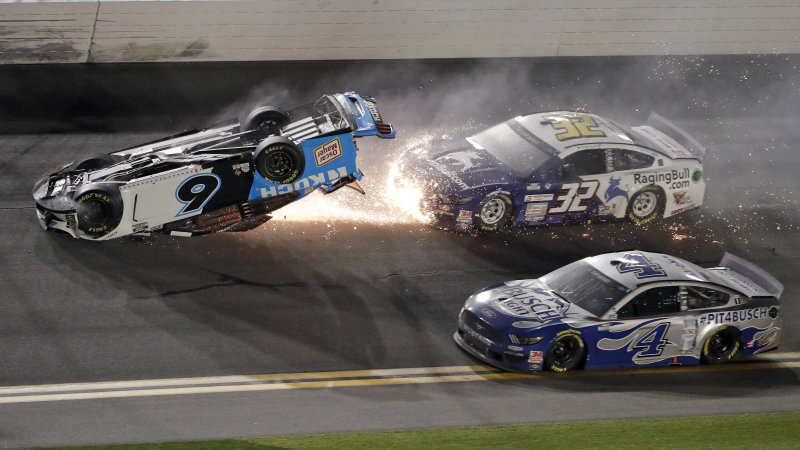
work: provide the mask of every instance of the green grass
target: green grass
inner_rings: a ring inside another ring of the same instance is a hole
[[[718,448],[723,449],[800,449],[800,412],[650,419],[485,427],[457,428],[385,432],[329,434],[192,442],[90,447],[67,447],[73,449],[141,450],[146,449],[175,450],[222,450],[321,449],[336,448],[352,450],[393,449],[529,449],[533,448],[562,449]]]

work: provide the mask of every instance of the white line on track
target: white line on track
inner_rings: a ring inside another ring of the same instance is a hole
[[[530,379],[563,376],[549,373],[534,375],[501,372],[489,366],[481,365],[362,370],[227,376],[79,383],[0,387],[0,404],[156,396],[283,390],[295,389],[398,385],[497,380]],[[572,373],[578,376],[597,376],[618,375],[622,373],[638,374],[668,373],[672,371],[711,370],[800,369],[800,352],[785,352],[761,355],[747,362],[721,366],[699,366],[664,368],[648,368],[577,372]]]

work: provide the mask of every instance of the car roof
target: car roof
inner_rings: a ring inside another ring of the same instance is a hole
[[[604,254],[586,258],[584,260],[600,271],[604,275],[618,282],[629,289],[633,289],[646,283],[662,281],[682,281],[709,282],[709,276],[705,269],[679,258],[664,254],[634,250]]]
[[[622,128],[610,120],[594,114],[570,111],[553,111],[526,115],[517,117],[513,119],[522,125],[539,140],[553,149],[556,154],[578,145],[591,144],[636,145],[634,139]],[[570,123],[574,124],[578,123],[587,124],[588,133],[570,132]]]

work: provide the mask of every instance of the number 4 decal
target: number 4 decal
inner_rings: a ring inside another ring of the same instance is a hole
[[[217,175],[209,173],[203,173],[192,175],[181,183],[176,190],[175,197],[183,206],[176,216],[181,216],[196,212],[202,209],[205,205],[218,190],[221,183],[220,179]]]
[[[560,193],[555,199],[553,206],[549,209],[548,214],[555,214],[569,212],[582,212],[586,210],[589,202],[594,196],[600,183],[596,180],[590,180],[579,183],[566,183],[562,184]]]
[[[628,351],[638,349],[639,351],[635,356],[639,357],[656,356],[661,356],[663,349],[669,342],[664,339],[670,324],[667,322],[663,322],[659,324],[645,335],[636,341],[631,343]]]
[[[619,273],[626,273],[633,272],[635,276],[639,279],[666,275],[661,266],[650,261],[641,254],[633,253],[629,253],[624,255],[617,265],[616,267]]]

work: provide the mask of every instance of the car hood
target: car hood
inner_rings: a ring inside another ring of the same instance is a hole
[[[491,184],[501,184],[516,181],[512,172],[485,150],[475,148],[464,139],[442,139],[432,142],[428,148],[419,148],[412,150],[404,157],[407,166],[413,166],[418,178],[436,183],[439,190],[454,192]]]
[[[510,281],[487,288],[471,296],[464,307],[499,329],[507,329],[511,327],[522,330],[531,330],[562,323],[598,318],[576,305],[569,302],[556,295],[543,283],[539,279]]]

